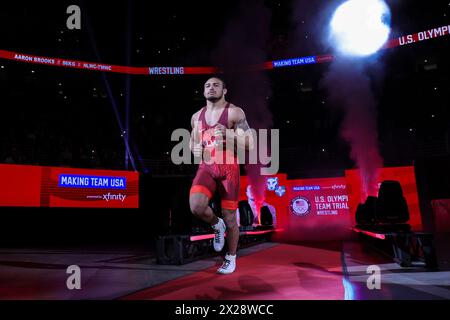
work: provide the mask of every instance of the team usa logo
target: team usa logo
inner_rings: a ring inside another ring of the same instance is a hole
[[[274,191],[277,196],[281,197],[285,194],[286,190],[286,187],[284,186],[280,186],[279,183],[278,177],[270,177],[272,178],[267,178],[266,182],[266,186],[267,190],[272,191]]]
[[[311,210],[311,205],[310,201],[306,198],[301,196],[297,196],[291,200],[290,207],[291,212],[296,215],[299,216],[305,216],[309,214]]]
[[[276,195],[280,197],[281,197],[285,194],[286,190],[286,187],[284,186],[278,186],[275,190]]]
[[[277,189],[278,185],[278,177],[275,177],[271,178],[267,178],[267,190],[271,191],[275,191]]]

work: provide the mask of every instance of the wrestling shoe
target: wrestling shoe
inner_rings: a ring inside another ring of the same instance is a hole
[[[233,255],[226,254],[223,262],[221,267],[217,270],[217,273],[224,274],[229,274],[234,272],[236,268],[236,255],[232,256]]]
[[[220,252],[223,248],[225,243],[225,236],[226,226],[223,220],[224,219],[218,218],[220,221],[216,224],[212,226],[214,230],[214,236],[213,243],[214,249],[216,252]]]

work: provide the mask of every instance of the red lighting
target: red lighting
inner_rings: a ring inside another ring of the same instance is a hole
[[[383,240],[387,239],[385,238],[387,237],[383,234],[380,234],[364,230],[359,229],[357,228],[353,228],[354,231],[358,233],[362,233],[371,237]]]

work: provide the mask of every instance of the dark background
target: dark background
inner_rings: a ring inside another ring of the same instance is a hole
[[[78,244],[84,241],[93,242],[142,243],[158,234],[188,232],[193,223],[188,208],[187,197],[195,166],[172,166],[169,155],[174,143],[169,140],[175,128],[189,128],[191,115],[204,105],[202,89],[206,76],[156,76],[128,75],[60,68],[0,60],[0,102],[1,108],[0,163],[7,163],[132,170],[131,163],[126,164],[123,134],[116,120],[118,116],[127,128],[132,153],[142,181],[140,210],[28,209],[2,208],[1,239],[6,243]],[[22,2],[5,2],[0,12],[0,49],[36,55],[132,66],[203,66],[220,65],[224,54],[246,61],[247,57],[228,39],[239,38],[239,26],[253,31],[247,41],[262,54],[254,59],[272,60],[309,55],[332,53],[324,38],[326,20],[340,1],[230,1],[167,1],[155,3],[148,1],[111,2],[99,1]],[[366,71],[370,78],[377,105],[377,121],[380,151],[385,166],[415,165],[424,215],[430,217],[429,199],[450,197],[450,149],[449,36],[383,51],[367,62]],[[267,109],[259,110],[242,104],[251,126],[260,121],[262,113],[268,127],[280,129],[280,172],[286,172],[292,178],[338,176],[355,165],[349,154],[349,146],[339,135],[343,114],[329,100],[321,79],[330,66],[324,64],[274,70],[264,74],[265,86],[259,94],[265,98]],[[387,2],[391,9],[392,38],[449,24],[450,7],[446,1],[413,2],[392,0]],[[225,74],[229,91],[228,100],[240,105],[241,97],[233,94],[242,89],[237,78],[253,78],[252,74]],[[66,8],[73,4],[79,5],[82,12],[82,30],[68,30]],[[432,226],[428,217],[425,225]]]

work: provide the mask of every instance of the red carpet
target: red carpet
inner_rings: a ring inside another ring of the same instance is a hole
[[[249,300],[290,300],[313,299],[344,299],[344,289],[342,282],[341,253],[337,251],[286,244],[281,244],[272,248],[242,257],[237,258],[237,271],[230,275],[220,275],[215,273],[218,266],[211,268],[143,290],[125,297],[123,299],[191,300],[215,299],[226,300],[244,299]]]

